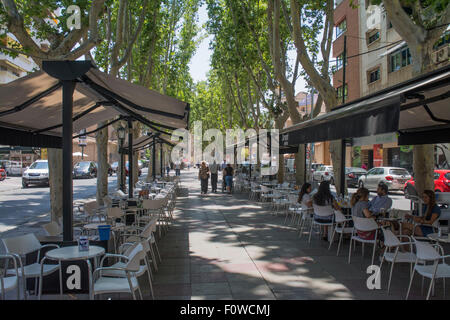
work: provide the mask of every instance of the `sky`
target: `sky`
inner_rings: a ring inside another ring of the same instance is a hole
[[[193,78],[194,82],[207,80],[207,73],[210,69],[210,58],[212,54],[212,50],[209,49],[209,44],[213,37],[214,36],[210,35],[202,41],[197,49],[196,53],[193,57],[189,66],[190,70],[191,77]],[[200,26],[204,24],[208,19],[208,15],[206,5],[202,5],[199,9],[198,13],[199,17],[198,25]],[[305,88],[307,83],[301,78],[299,78],[296,83],[296,94],[300,91],[307,91]],[[295,61],[296,55],[295,51],[288,52],[288,56],[291,62]],[[201,32],[206,33],[206,29]]]

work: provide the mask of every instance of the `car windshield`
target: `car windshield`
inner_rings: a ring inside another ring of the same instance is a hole
[[[76,167],[87,167],[91,164],[88,162],[81,162],[77,164]]]
[[[390,169],[389,172],[390,174],[397,175],[409,175],[408,171],[404,169]]]
[[[30,167],[30,169],[48,169],[48,162],[34,162]]]

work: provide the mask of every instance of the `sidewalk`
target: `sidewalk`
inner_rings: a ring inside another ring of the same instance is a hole
[[[386,294],[390,265],[384,264],[381,280],[381,290],[368,290],[366,283],[368,276],[366,269],[370,262],[371,246],[366,246],[364,262],[361,258],[361,245],[352,255],[352,263],[348,265],[348,240],[344,242],[339,257],[336,257],[337,244],[328,251],[328,242],[321,241],[315,233],[309,245],[306,236],[300,238],[293,227],[283,225],[285,214],[276,216],[269,212],[267,203],[263,209],[261,204],[248,200],[247,195],[237,194],[230,196],[220,193],[216,194],[200,195],[200,182],[196,179],[198,170],[190,170],[181,173],[183,187],[189,187],[189,198],[179,198],[175,220],[168,233],[159,243],[163,262],[155,276],[154,287],[156,299],[318,299],[404,299],[409,282],[409,265],[395,265],[390,295]],[[416,275],[411,292],[411,298],[426,299],[420,292],[420,278]],[[436,286],[436,299],[442,299],[442,284],[440,280]],[[425,280],[425,289],[430,284]]]

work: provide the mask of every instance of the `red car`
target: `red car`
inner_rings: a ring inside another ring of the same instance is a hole
[[[6,179],[7,175],[5,170],[4,169],[0,169],[0,181],[2,181]]]
[[[435,174],[434,178],[435,192],[450,192],[450,170],[434,170],[434,174]],[[406,182],[404,188],[406,194],[406,188],[409,182],[413,187],[415,183],[413,179],[411,179]]]

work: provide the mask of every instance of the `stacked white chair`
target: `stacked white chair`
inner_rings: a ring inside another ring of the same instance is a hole
[[[139,243],[130,250],[127,255],[107,254],[103,257],[100,267],[95,270],[93,274],[93,281],[90,299],[94,300],[95,295],[110,293],[128,293],[132,294],[134,300],[136,300],[135,292],[138,291],[141,299],[143,299],[137,278],[137,276],[141,270],[141,261],[145,259],[145,252],[141,243]],[[109,257],[115,257],[125,260],[121,266],[112,267],[103,267],[104,260]],[[112,276],[112,272],[117,272],[116,276]],[[106,271],[110,274],[105,274]]]

